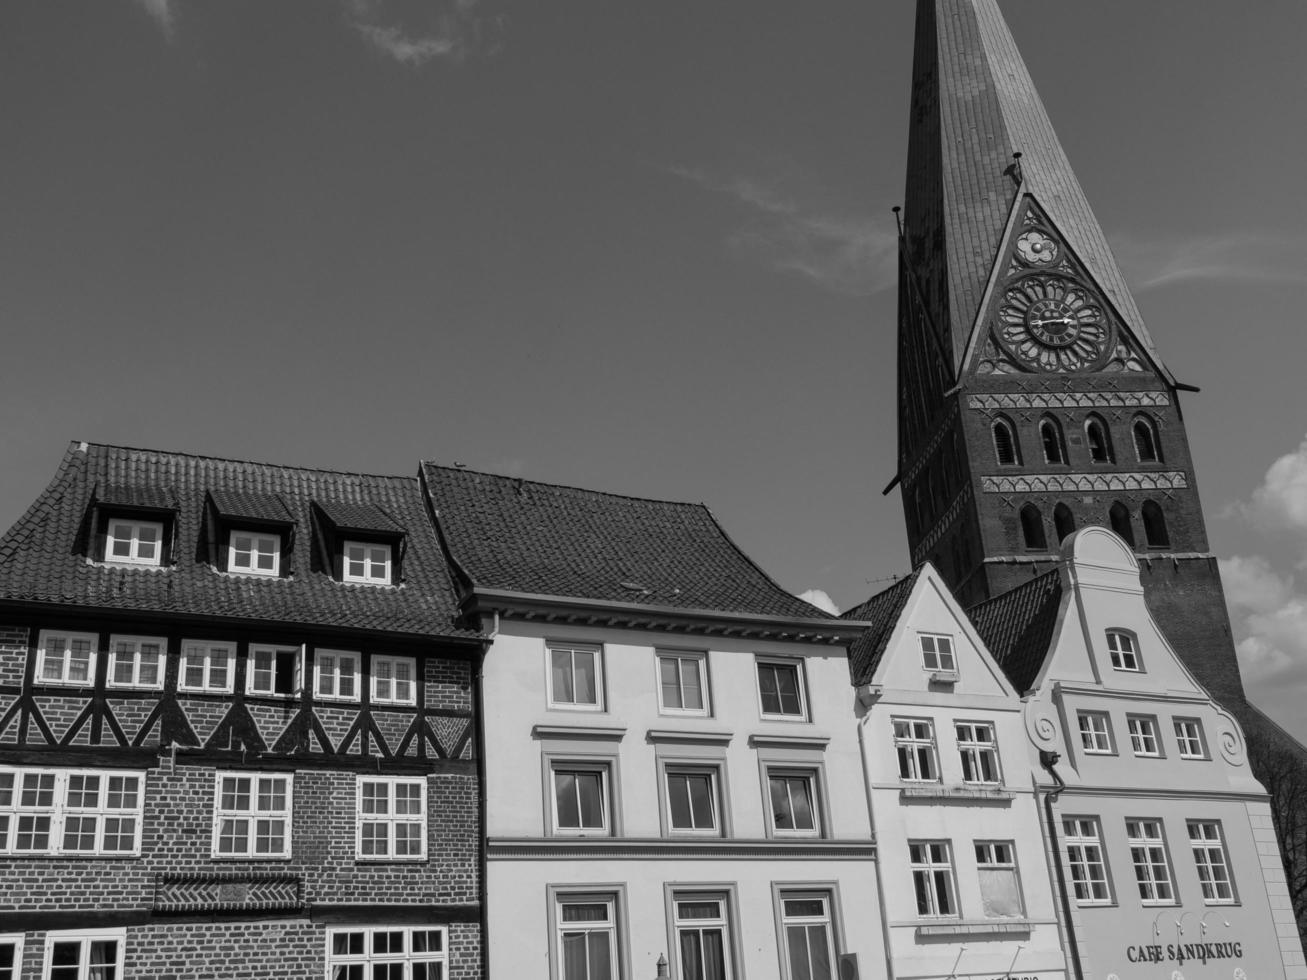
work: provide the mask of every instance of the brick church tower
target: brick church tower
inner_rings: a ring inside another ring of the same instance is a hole
[[[1150,611],[1202,683],[1230,707],[1243,704],[1243,692],[1215,557],[1210,553],[1178,392],[1196,390],[1177,382],[1164,365],[1103,234],[1064,153],[995,0],[918,0],[906,193],[901,221],[898,338],[899,444],[896,481],[901,485],[912,564],[931,561],[966,605],[995,596],[1052,567],[1061,538],[1085,524],[1108,525],[1133,545],[1141,561]]]

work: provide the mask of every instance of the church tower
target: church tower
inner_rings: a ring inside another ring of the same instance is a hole
[[[995,596],[1052,567],[1061,539],[1085,524],[1108,525],[1132,545],[1141,560],[1148,604],[1155,619],[1205,686],[1228,705],[1242,704],[1243,693],[1216,561],[1209,549],[1178,393],[1197,390],[1176,382],[1161,360],[1101,228],[1083,194],[995,0],[918,0],[906,193],[901,218],[898,336],[899,444],[897,465],[913,566],[930,559],[965,605]]]

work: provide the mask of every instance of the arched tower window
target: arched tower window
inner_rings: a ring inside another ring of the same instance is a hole
[[[1109,511],[1111,529],[1129,544],[1133,550],[1135,543],[1130,512],[1124,503],[1117,501],[1112,506]]]
[[[1138,461],[1144,463],[1161,462],[1160,445],[1155,422],[1147,416],[1140,415],[1135,418],[1132,427],[1133,437]]]
[[[1064,464],[1068,461],[1062,429],[1058,421],[1050,416],[1046,416],[1039,422],[1039,431],[1045,459],[1048,464]]]
[[[1019,449],[1014,426],[1006,417],[1000,416],[993,421],[992,431],[996,460],[999,465],[1020,465],[1021,461]]]
[[[1097,415],[1090,415],[1085,424],[1086,438],[1092,462],[1109,463],[1114,462],[1114,455],[1111,442],[1109,429],[1103,420]]]
[[[1075,519],[1069,507],[1063,503],[1058,503],[1054,511],[1054,522],[1057,538],[1059,543],[1075,531]]]
[[[1024,547],[1029,550],[1047,550],[1047,543],[1041,513],[1037,507],[1032,504],[1025,504],[1020,511],[1020,517]]]
[[[1146,544],[1150,547],[1155,548],[1169,547],[1170,543],[1164,513],[1161,507],[1154,501],[1150,500],[1144,502],[1141,509],[1141,515],[1144,527]]]

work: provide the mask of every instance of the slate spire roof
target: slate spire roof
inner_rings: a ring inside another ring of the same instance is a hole
[[[1141,316],[1099,224],[1074,173],[995,0],[918,0],[904,222],[908,267],[913,270],[931,322],[952,357],[954,374],[960,370],[1011,213],[1025,193],[1034,197],[1155,362],[1160,364]],[[1020,151],[1019,187],[1012,154]]]

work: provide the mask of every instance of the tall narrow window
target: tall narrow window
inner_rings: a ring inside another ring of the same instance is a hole
[[[955,723],[955,733],[962,766],[964,782],[971,783],[997,784],[1000,780],[997,752],[993,725],[986,723]]]
[[[1161,458],[1155,423],[1148,416],[1139,415],[1133,423],[1132,430],[1138,462],[1148,463],[1160,462]]]
[[[602,655],[599,646],[550,644],[549,649],[549,707],[576,709],[602,710]]]
[[[820,817],[816,799],[816,777],[813,771],[768,769],[767,774],[769,796],[771,807],[771,831],[778,836],[819,836],[821,832]]]
[[[893,733],[901,780],[915,782],[931,782],[939,780],[939,774],[932,721],[927,720],[893,719]]]
[[[22,964],[22,957],[24,934],[19,933],[0,936],[0,980],[17,980]]]
[[[1117,670],[1138,672],[1142,670],[1134,635],[1121,630],[1107,630],[1106,634],[1107,646],[1112,667]]]
[[[1142,506],[1141,515],[1144,527],[1146,544],[1151,548],[1160,548],[1169,547],[1170,543],[1164,513],[1161,507],[1154,500],[1146,500]]]
[[[1115,462],[1108,427],[1100,417],[1091,415],[1085,423],[1086,438],[1092,462],[1105,463]]]
[[[1060,424],[1050,416],[1046,416],[1039,422],[1039,429],[1045,460],[1048,464],[1065,464],[1067,460],[1064,437]]]
[[[1047,544],[1041,512],[1034,504],[1025,504],[1020,511],[1020,518],[1024,547],[1028,550],[1047,550]]]
[[[1127,716],[1127,727],[1134,756],[1160,758],[1162,754],[1158,734],[1156,719],[1150,716]]]
[[[829,895],[825,893],[793,894],[783,892],[780,897],[781,907],[781,918],[788,971],[785,980],[831,980],[835,976],[833,938]]]
[[[562,967],[555,976],[560,980],[610,980],[618,975],[617,962],[616,900],[614,894],[590,896],[567,895],[557,898],[558,951]]]
[[[801,665],[792,661],[759,661],[756,666],[758,680],[761,714],[765,717],[791,718],[802,719],[805,715]]]
[[[957,916],[958,912],[954,885],[950,843],[946,841],[909,842],[910,860],[918,915],[925,917]]]
[[[993,421],[992,431],[996,460],[999,465],[1020,465],[1021,461],[1015,429],[1011,422],[1005,417],[1000,416]]]
[[[1210,904],[1232,904],[1235,899],[1228,861],[1219,822],[1191,820],[1187,824],[1188,833],[1205,903]]]
[[[1179,750],[1179,757],[1183,759],[1197,760],[1206,759],[1207,754],[1201,722],[1197,719],[1176,718],[1173,723]]]
[[[1100,830],[1097,819],[1090,817],[1072,817],[1063,820],[1063,830],[1068,863],[1075,899],[1079,905],[1110,904],[1111,900]]]
[[[660,709],[665,713],[703,715],[708,713],[708,706],[706,678],[706,655],[702,653],[684,652],[671,652],[658,654]]]
[[[1015,862],[1013,841],[975,842],[975,851],[978,877],[984,914],[989,918],[1005,918],[1018,917],[1023,914],[1023,906]]]
[[[717,835],[721,833],[718,815],[716,780],[717,773],[715,769],[669,767],[665,773],[666,785],[666,798],[669,824],[672,831],[679,834]]]
[[[725,896],[677,895],[674,899],[674,921],[680,966],[680,980],[730,980],[733,976],[730,937]]]
[[[608,768],[606,764],[560,762],[553,765],[552,775],[554,796],[554,831],[561,834],[580,835],[610,835],[609,804],[607,788]]]
[[[1174,893],[1161,822],[1153,819],[1132,819],[1126,821],[1127,841],[1130,851],[1141,902],[1146,905],[1175,904]]]
[[[1057,503],[1054,512],[1054,524],[1059,544],[1075,531],[1075,520],[1071,510],[1065,503]]]
[[[1133,549],[1135,544],[1130,511],[1124,503],[1116,501],[1109,510],[1109,518],[1112,530],[1124,540]]]
[[[1112,754],[1112,746],[1108,714],[1096,712],[1079,712],[1078,717],[1078,728],[1083,750],[1088,754]]]

